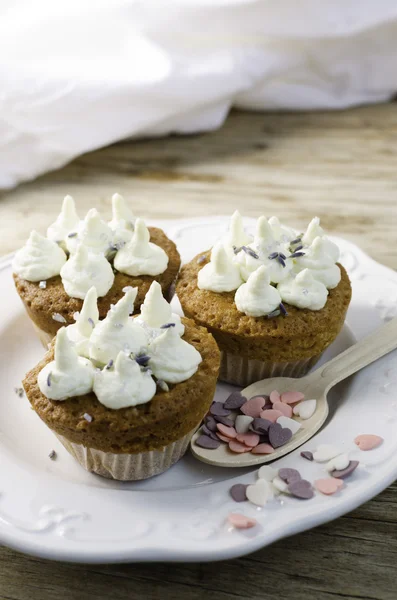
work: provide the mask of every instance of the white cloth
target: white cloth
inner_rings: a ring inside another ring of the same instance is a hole
[[[251,110],[272,109],[333,109],[388,99],[397,90],[397,3],[393,0],[227,0],[59,0],[3,0],[0,9],[0,187],[11,187],[48,170],[58,168],[80,154],[127,137],[211,130],[221,125],[232,106]]]

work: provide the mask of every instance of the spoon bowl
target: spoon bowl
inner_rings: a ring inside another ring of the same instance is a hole
[[[196,443],[197,438],[201,435],[201,427],[191,440],[191,449],[194,456],[201,461],[213,465],[232,468],[253,466],[273,461],[294,450],[306,442],[317,433],[327,419],[329,412],[329,408],[327,396],[328,392],[334,385],[388,353],[397,348],[397,317],[396,317],[365,338],[361,340],[313,372],[299,379],[283,377],[270,378],[252,384],[241,391],[242,395],[248,399],[254,396],[264,394],[269,395],[275,389],[281,394],[288,391],[298,391],[304,394],[305,400],[316,399],[316,410],[310,418],[304,420],[294,416],[295,420],[301,424],[301,428],[295,433],[289,441],[269,454],[235,453],[229,450],[228,445],[223,443],[216,449],[207,449],[199,447]]]

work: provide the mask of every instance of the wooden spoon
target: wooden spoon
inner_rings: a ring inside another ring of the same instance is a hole
[[[396,317],[313,372],[299,379],[283,377],[272,378],[263,380],[250,385],[240,393],[248,399],[256,395],[265,394],[269,395],[273,390],[277,390],[281,393],[288,391],[300,391],[305,395],[305,399],[316,399],[317,403],[315,412],[312,417],[306,420],[297,419],[302,425],[301,429],[293,435],[288,443],[276,449],[273,453],[265,455],[256,455],[249,452],[240,454],[234,453],[230,451],[227,444],[223,443],[215,450],[205,449],[196,445],[195,441],[201,433],[201,429],[192,437],[191,446],[193,455],[198,459],[209,464],[225,467],[245,467],[264,463],[275,460],[292,451],[306,442],[321,428],[327,418],[329,411],[327,396],[328,391],[336,384],[390,352],[397,347],[397,317]]]

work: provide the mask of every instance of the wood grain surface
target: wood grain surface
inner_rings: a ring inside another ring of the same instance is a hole
[[[153,218],[173,218],[212,214],[230,214],[237,206],[245,215],[275,214],[301,229],[315,213],[321,218],[325,228],[355,242],[375,259],[397,269],[397,103],[335,113],[287,114],[233,113],[220,131],[194,136],[138,141],[128,141],[82,156],[64,168],[0,195],[0,254],[8,253],[22,244],[33,227],[42,232],[58,213],[61,199],[67,193],[74,195],[82,216],[93,204],[109,217],[111,195],[117,190],[131,200],[137,214]],[[323,600],[348,599],[397,600],[397,488],[395,484],[382,494],[351,514],[316,529],[282,541],[244,558],[212,564],[148,564],[105,566],[90,566],[55,563],[25,556],[5,548],[0,548],[0,600],[136,600],[213,599],[262,600],[266,599]]]

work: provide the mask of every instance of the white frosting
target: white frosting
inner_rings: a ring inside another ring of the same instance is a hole
[[[134,320],[148,327],[149,331],[150,338],[163,333],[161,326],[171,323],[175,325],[175,329],[181,337],[184,333],[185,327],[181,322],[180,316],[172,312],[172,308],[163,296],[161,286],[157,281],[153,281],[149,289],[141,306],[141,315]]]
[[[89,342],[92,332],[99,320],[99,312],[97,306],[97,293],[95,287],[91,287],[88,292],[84,300],[82,308],[80,312],[75,314],[75,323],[67,327],[66,329],[69,340],[74,342],[77,353],[81,356],[89,358]]]
[[[203,289],[221,293],[222,292],[227,292],[236,290],[243,282],[240,274],[240,270],[238,265],[234,263],[221,242],[218,242],[212,249],[210,262],[205,265],[198,273],[198,284],[199,289]]]
[[[145,274],[154,276],[162,273],[166,270],[168,263],[168,256],[162,248],[150,242],[150,234],[143,220],[138,218],[135,224],[135,230],[132,239],[116,253],[114,260],[114,265],[117,270],[131,276],[137,276]]]
[[[77,214],[73,197],[67,194],[64,199],[60,213],[54,223],[47,228],[47,237],[53,241],[58,242],[65,251],[66,249],[66,240],[69,233],[77,231],[80,220]]]
[[[321,282],[316,280],[309,269],[305,269],[295,276],[290,277],[278,285],[278,290],[281,296],[282,300],[290,304],[299,308],[306,308],[312,310],[321,310],[325,305],[327,300],[328,292],[327,288]]]
[[[293,240],[296,236],[296,232],[291,228],[287,227],[280,223],[279,219],[273,215],[269,220],[269,224],[271,227],[276,240],[281,242],[286,243]]]
[[[325,238],[320,237],[316,237],[310,247],[305,252],[304,256],[295,259],[295,270],[299,271],[303,269],[309,269],[314,278],[324,284],[328,289],[332,289],[336,287],[340,281],[341,277],[341,273],[339,268],[335,263],[333,259],[328,253],[328,242],[333,243]]]
[[[32,231],[25,245],[19,250],[16,253],[12,264],[13,272],[28,281],[35,282],[48,279],[59,274],[67,258],[65,252],[53,241],[42,236],[35,231]]]
[[[323,239],[326,252],[332,259],[335,263],[339,260],[340,256],[340,251],[338,246],[333,242],[326,237],[324,231],[320,225],[320,221],[319,217],[314,217],[307,227],[307,229],[302,238],[302,242],[304,246],[310,246],[318,236]]]
[[[106,318],[98,323],[91,335],[90,342],[90,358],[101,364],[106,364],[110,361],[115,360],[120,351],[138,353],[148,345],[148,339],[144,329],[129,316],[133,312],[135,299],[137,294],[138,288],[130,288],[120,300],[108,312]]]
[[[124,199],[120,194],[117,193],[112,196],[112,219],[108,224],[113,232],[113,245],[122,247],[126,243],[132,239],[134,228],[135,218],[132,212],[128,207]]]
[[[156,384],[151,376],[150,372],[143,372],[137,362],[129,357],[124,352],[120,352],[117,357],[113,368],[105,368],[101,371],[95,374],[94,385],[94,391],[100,403],[111,409],[120,409],[146,403],[152,399],[156,392]]]
[[[89,289],[93,286],[96,288],[98,297],[105,296],[112,286],[114,279],[114,275],[112,267],[103,254],[91,252],[85,245],[79,244],[75,252],[64,265],[60,272],[64,288],[67,294],[71,297],[84,299]]]
[[[277,289],[270,285],[270,279],[268,270],[265,266],[261,266],[250,275],[247,282],[239,287],[235,295],[235,303],[238,310],[249,316],[258,317],[266,315],[277,309],[281,301],[281,296]]]
[[[71,253],[75,252],[79,244],[82,243],[89,248],[91,252],[103,253],[107,256],[111,251],[113,235],[111,228],[100,218],[98,211],[94,208],[91,208],[88,212],[84,220],[79,225],[77,229],[77,235],[70,237],[70,234],[66,239],[67,248]]]
[[[241,215],[237,209],[233,214],[231,218],[229,230],[224,239],[224,243],[227,250],[233,250],[233,246],[238,248],[243,245],[247,245],[252,241],[252,237],[245,232]]]
[[[291,270],[292,266],[291,261],[285,260],[285,267],[281,262],[276,259],[270,259],[269,256],[275,252],[281,253],[286,257],[289,255],[288,244],[284,244],[276,240],[274,233],[265,216],[260,216],[257,222],[256,229],[253,243],[247,246],[255,252],[258,258],[255,258],[243,250],[240,251],[235,258],[235,262],[239,265],[242,277],[246,282],[252,273],[262,265],[266,265],[271,282],[276,284],[285,279]]]
[[[156,377],[170,383],[178,383],[187,380],[197,371],[198,367],[202,360],[200,353],[190,344],[180,338],[175,328],[168,328],[149,345],[149,354],[151,358],[148,364]]]
[[[47,398],[55,400],[65,400],[69,398],[84,395],[92,391],[95,370],[92,364],[89,360],[78,356],[73,344],[69,339],[67,335],[66,328],[62,327],[57,334],[55,344],[55,353],[54,360],[46,365],[40,372],[38,376],[38,383],[40,390]]]

